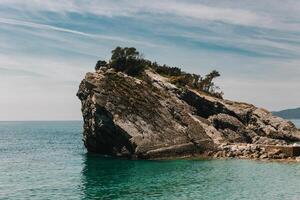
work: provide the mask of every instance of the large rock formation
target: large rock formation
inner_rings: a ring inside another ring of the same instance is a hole
[[[188,88],[179,88],[169,82],[167,78],[163,77],[151,70],[145,70],[142,80],[104,67],[93,73],[87,73],[80,85],[77,95],[82,103],[82,110],[84,122],[84,143],[88,151],[114,156],[143,159],[149,159],[179,157],[202,155],[231,157],[232,153],[228,151],[234,143],[238,147],[261,148],[256,145],[287,145],[300,140],[300,134],[296,127],[291,123],[273,115],[267,111],[249,104],[230,101],[216,98]],[[240,155],[250,155],[252,151]],[[259,156],[268,157],[267,153]]]

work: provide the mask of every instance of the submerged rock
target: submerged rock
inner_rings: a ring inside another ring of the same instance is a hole
[[[163,77],[151,70],[145,70],[143,78],[139,79],[111,69],[103,68],[93,73],[87,73],[80,85],[77,95],[81,101],[84,126],[83,141],[88,151],[112,156],[143,159],[167,158],[193,156],[204,154],[216,157],[231,157],[252,155],[256,158],[263,158],[268,157],[267,153],[262,153],[259,147],[246,150],[238,148],[228,148],[224,151],[226,144],[242,143],[255,145],[282,144],[293,143],[300,140],[300,133],[293,124],[273,115],[269,112],[249,104],[237,102],[216,98],[188,88],[179,88],[169,82],[167,77]]]

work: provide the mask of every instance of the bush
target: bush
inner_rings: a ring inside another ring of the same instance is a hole
[[[99,60],[96,65],[94,69],[98,70],[102,67],[109,67],[115,69],[116,71],[120,71],[132,76],[139,76],[147,68],[151,68],[160,75],[168,77],[170,82],[180,87],[185,87],[187,86],[193,89],[204,92],[213,96],[220,98],[222,98],[223,94],[222,92],[218,92],[219,87],[215,86],[213,80],[221,75],[218,71],[214,70],[205,76],[204,78],[199,75],[183,72],[180,68],[176,67],[172,67],[165,65],[160,65],[155,62],[152,62],[143,58],[139,52],[133,47],[126,47],[124,48],[120,47],[116,47],[112,52],[110,63],[106,63],[106,61]]]
[[[98,60],[100,61],[97,61],[95,68],[96,71],[100,69],[102,67],[106,67],[107,66],[107,62],[102,60]]]
[[[182,75],[182,72],[180,68],[176,67],[171,67],[164,65],[162,66],[158,65],[155,61],[151,66],[155,71],[161,75],[166,76],[178,76]]]
[[[116,47],[112,52],[112,54],[110,62],[110,66],[118,71],[121,71],[133,76],[139,75],[145,68],[147,64],[146,60],[142,59],[138,51],[133,47],[128,48],[128,47],[123,48],[119,47]]]

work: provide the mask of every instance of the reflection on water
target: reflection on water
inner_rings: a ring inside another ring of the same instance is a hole
[[[125,162],[121,160],[114,160],[110,158],[106,158],[93,154],[86,154],[85,157],[84,167],[82,171],[82,179],[84,191],[85,199],[91,199],[99,197],[114,198],[118,197],[120,193],[128,191],[120,190],[119,185],[123,185],[130,182],[130,178],[135,175],[130,171],[134,172],[135,166],[135,162]]]
[[[85,197],[85,199],[99,198],[116,199],[116,198],[129,199],[138,198],[136,199],[141,199],[145,197],[157,197],[162,195],[166,191],[172,192],[177,184],[183,185],[188,183],[179,180],[182,175],[182,179],[185,173],[179,174],[177,172],[186,170],[186,163],[181,161],[144,161],[122,160],[102,157],[94,154],[86,154],[84,165],[82,172],[82,179]],[[203,172],[209,173],[210,167],[203,169]],[[172,180],[173,175],[173,182]]]
[[[300,180],[300,164],[290,164],[259,162],[243,160],[222,160],[200,161],[195,160],[167,161],[141,161],[119,160],[110,158],[106,158],[96,155],[86,154],[82,173],[81,181],[84,199],[163,199],[269,199],[288,199],[300,197],[300,192],[299,188]]]

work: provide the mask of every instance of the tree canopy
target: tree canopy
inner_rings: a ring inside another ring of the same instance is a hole
[[[213,80],[221,75],[218,71],[214,70],[208,74],[203,77],[199,75],[187,73],[183,71],[177,67],[172,67],[165,65],[160,65],[156,63],[143,58],[139,52],[133,47],[125,47],[123,48],[118,46],[113,50],[111,51],[112,55],[110,61],[108,62],[101,60],[98,61],[95,67],[95,70],[98,70],[102,67],[106,67],[115,69],[116,71],[120,71],[132,76],[141,76],[146,68],[150,68],[156,72],[163,76],[168,77],[170,82],[180,87],[189,87],[206,93],[219,98],[222,98],[223,93],[219,91],[219,87],[214,84]]]
[[[133,47],[127,47],[123,48],[119,47],[116,47],[113,51],[112,49],[112,54],[110,62],[110,66],[118,71],[122,71],[130,75],[138,75],[146,66],[143,65],[143,60],[140,55],[138,51]]]
[[[97,61],[95,68],[96,71],[100,69],[102,67],[103,67],[107,66],[107,62],[103,60],[98,60],[100,61]]]

